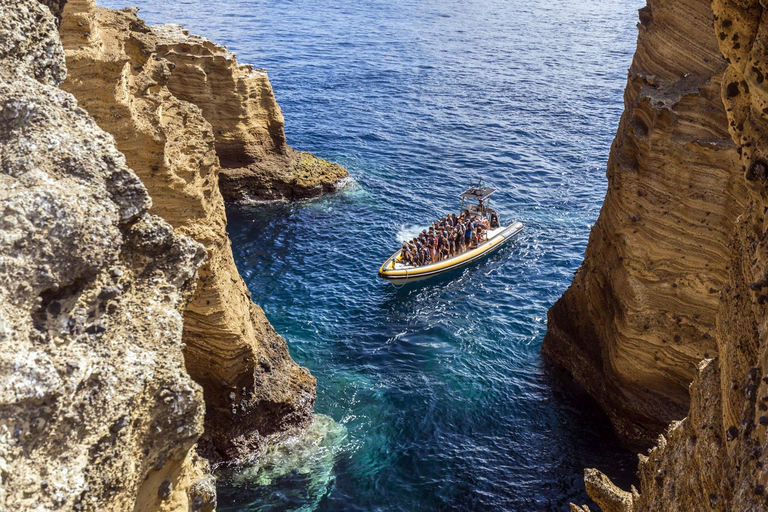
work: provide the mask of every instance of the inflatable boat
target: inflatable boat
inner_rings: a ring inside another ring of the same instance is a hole
[[[400,287],[408,283],[419,281],[438,276],[473,263],[495,252],[520,233],[524,225],[518,221],[505,226],[500,223],[498,213],[490,207],[490,196],[497,190],[479,186],[470,188],[460,195],[462,202],[460,212],[469,213],[473,220],[487,222],[489,226],[483,241],[478,243],[476,247],[472,247],[451,257],[420,266],[406,264],[401,256],[402,249],[396,252],[383,263],[378,272],[379,277],[388,281],[396,287]],[[470,204],[472,200],[476,200],[478,204]]]

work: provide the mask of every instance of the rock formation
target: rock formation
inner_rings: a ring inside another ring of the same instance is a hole
[[[583,266],[566,295],[552,310],[545,351],[572,371],[609,412],[620,432],[636,439],[652,434],[667,418],[673,420],[639,464],[640,491],[623,492],[594,470],[586,470],[587,491],[604,510],[642,511],[671,510],[765,510],[768,506],[768,434],[768,127],[768,4],[763,0],[689,0],[685,1],[653,0],[641,12],[640,36],[626,95],[627,103],[609,162],[609,190],[601,216],[593,231]],[[717,137],[699,139],[719,154],[711,160],[712,172],[700,173],[700,160],[679,161],[680,155],[691,156],[696,146],[682,147],[680,153],[666,154],[668,148],[682,139],[679,131],[658,134],[637,166],[627,165],[626,153],[636,154],[632,141],[640,133],[653,138],[656,124],[635,120],[639,102],[633,101],[633,76],[640,63],[654,61],[654,77],[684,72],[681,78],[701,81],[697,93],[680,96],[669,107],[658,103],[658,115],[680,120],[681,104],[706,95],[708,104],[680,126],[688,131],[705,129]],[[685,205],[678,222],[668,222],[671,211],[641,210],[634,195],[649,188],[658,191],[657,176],[642,164],[650,157],[670,161],[664,180],[677,183],[677,193],[669,192],[670,203]],[[656,232],[679,240],[678,260],[698,260],[700,284],[686,292],[694,268],[679,261],[673,266],[659,256],[661,243],[627,237],[627,227],[636,238],[649,224],[659,226]],[[666,269],[661,282],[678,284],[668,301],[661,301],[662,294],[649,292],[647,283],[633,280],[638,266],[660,268]],[[665,395],[678,402],[678,386],[665,392],[662,384],[683,383],[686,372],[694,365],[687,416],[674,417],[676,408],[662,408]],[[722,220],[707,236],[697,224],[706,225],[719,210]],[[655,320],[664,324],[662,346],[652,335]],[[640,307],[649,319],[643,324],[633,321]],[[680,332],[685,327],[688,333],[706,333],[702,342]],[[636,174],[637,189],[627,188],[627,178]],[[635,246],[630,253],[622,251],[624,241]],[[702,216],[695,199],[711,214]],[[713,47],[722,57],[715,66]],[[624,358],[635,360],[634,368],[623,362]],[[630,216],[630,224],[615,221]],[[656,415],[648,405],[660,406]],[[681,336],[676,345],[669,338]],[[671,348],[680,354],[673,360]],[[614,268],[606,273],[599,266]]]
[[[0,377],[0,508],[12,510],[211,510],[217,501],[208,463],[199,453],[214,461],[243,459],[308,426],[315,398],[315,379],[289,357],[287,346],[252,300],[236,269],[226,231],[226,215],[218,181],[222,159],[231,158],[264,171],[259,185],[236,185],[241,188],[271,186],[273,190],[248,193],[261,197],[302,196],[328,188],[322,178],[296,177],[303,164],[333,169],[333,181],[346,172],[286,146],[281,115],[265,74],[237,64],[225,49],[173,27],[148,28],[130,9],[118,12],[97,8],[92,0],[0,0],[0,196]]]
[[[65,76],[63,53],[51,13],[35,0],[0,0],[0,161],[0,428],[0,510],[207,510],[215,504],[214,490],[192,448],[203,430],[203,392],[185,371],[182,350],[182,312],[194,287],[196,270],[206,255],[203,247],[148,211],[152,203],[147,191],[115,146],[114,139],[99,128],[71,95],[55,87]]]
[[[204,38],[190,34],[177,25],[166,25],[151,29],[158,37],[155,49],[157,55],[172,62],[175,68],[167,83],[168,90],[180,99],[199,106],[205,118],[212,126],[221,167],[219,185],[226,201],[237,201],[306,198],[333,191],[349,175],[342,166],[318,158],[308,153],[296,151],[286,143],[282,111],[277,103],[265,69],[255,70],[249,65],[238,65],[234,54]]]
[[[699,361],[717,354],[715,321],[720,293],[727,278],[732,227],[745,202],[744,180],[738,171],[738,148],[729,135],[725,109],[720,94],[726,63],[720,54],[712,25],[713,15],[707,0],[652,0],[640,13],[638,47],[629,73],[624,110],[608,162],[608,188],[604,205],[590,236],[585,258],[569,289],[550,311],[548,329],[542,352],[569,371],[605,409],[619,434],[628,442],[647,442],[663,431],[668,423],[683,418],[688,406],[688,387]]]
[[[233,157],[235,147],[255,148],[259,142],[282,132],[282,120],[265,76],[238,65],[227,51],[205,40],[184,35],[176,28],[149,28],[136,15],[136,10],[115,11],[96,7],[93,0],[69,0],[64,10],[60,31],[66,54],[68,77],[62,87],[76,96],[81,106],[92,115],[101,128],[115,135],[117,146],[148,189],[154,203],[151,211],[169,222],[176,230],[204,244],[209,256],[199,273],[198,285],[184,313],[184,353],[189,374],[204,388],[206,406],[205,433],[201,442],[202,452],[213,461],[239,459],[260,452],[268,440],[277,440],[309,425],[315,397],[315,379],[290,358],[285,341],[275,332],[251,297],[236,269],[227,233],[224,204],[218,185],[221,159]],[[265,108],[257,109],[257,102],[265,102]],[[211,76],[200,72],[213,69]],[[196,66],[190,61],[204,61]]]

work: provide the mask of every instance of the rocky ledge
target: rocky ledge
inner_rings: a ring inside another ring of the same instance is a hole
[[[154,41],[153,50],[159,58],[167,59],[173,66],[166,83],[169,91],[179,99],[197,105],[213,129],[216,151],[220,162],[219,185],[225,201],[244,202],[256,200],[303,199],[334,191],[349,175],[342,166],[293,149],[286,142],[283,114],[275,98],[266,70],[238,64],[235,56],[225,48],[202,37],[190,34],[179,25],[164,25],[150,28]]]
[[[177,232],[185,234],[203,244],[209,255],[198,274],[198,285],[185,310],[183,338],[186,367],[192,378],[203,386],[206,406],[205,430],[200,449],[212,461],[237,460],[260,453],[268,442],[276,441],[309,425],[315,397],[315,378],[291,359],[285,341],[276,333],[250,295],[236,268],[226,230],[225,204],[219,189],[220,145],[205,113],[226,111],[227,100],[241,105],[241,96],[220,94],[210,89],[203,95],[204,87],[212,87],[211,80],[232,78],[232,68],[225,77],[195,75],[194,68],[166,59],[207,52],[204,47],[215,45],[202,39],[183,48],[171,45],[166,27],[155,29],[146,26],[132,10],[117,11],[96,7],[94,0],[70,0],[64,8],[60,32],[66,55],[68,77],[61,87],[72,93],[103,129],[115,135],[117,146],[147,188],[154,203],[151,211],[169,222]],[[271,108],[255,111],[255,105],[243,100],[252,107],[240,123],[255,126],[272,112]],[[195,80],[203,80],[195,90]]]

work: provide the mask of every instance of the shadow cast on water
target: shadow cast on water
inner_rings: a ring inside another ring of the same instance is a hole
[[[637,472],[638,462],[637,452],[625,447],[617,436],[607,416],[594,399],[583,390],[571,375],[542,355],[540,361],[540,370],[537,374],[538,379],[547,389],[557,407],[552,408],[559,424],[565,427],[561,431],[563,443],[569,443],[579,448],[572,452],[580,454],[576,460],[577,468],[595,468],[603,472],[618,486],[627,491],[633,485],[639,488],[639,480]]]

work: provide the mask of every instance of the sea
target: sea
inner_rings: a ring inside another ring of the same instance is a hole
[[[461,510],[568,511],[568,503],[591,503],[583,486],[583,468],[597,467],[626,488],[636,482],[637,457],[620,446],[602,412],[539,353],[550,308],[568,286],[582,260],[591,227],[598,215],[606,190],[605,166],[623,107],[623,91],[635,46],[638,0],[228,0],[99,0],[100,5],[115,8],[136,6],[149,24],[177,23],[236,52],[239,62],[266,68],[284,116],[287,139],[292,146],[346,166],[352,180],[339,192],[311,201],[228,206],[228,227],[236,263],[255,300],[290,347],[292,357],[317,377],[316,416],[308,435],[271,449],[250,467],[218,471],[218,511],[423,511]],[[377,277],[377,269],[402,243],[443,214],[457,211],[462,189],[480,182],[498,189],[492,200],[504,222],[521,221],[524,234],[488,259],[443,278],[397,290]]]

